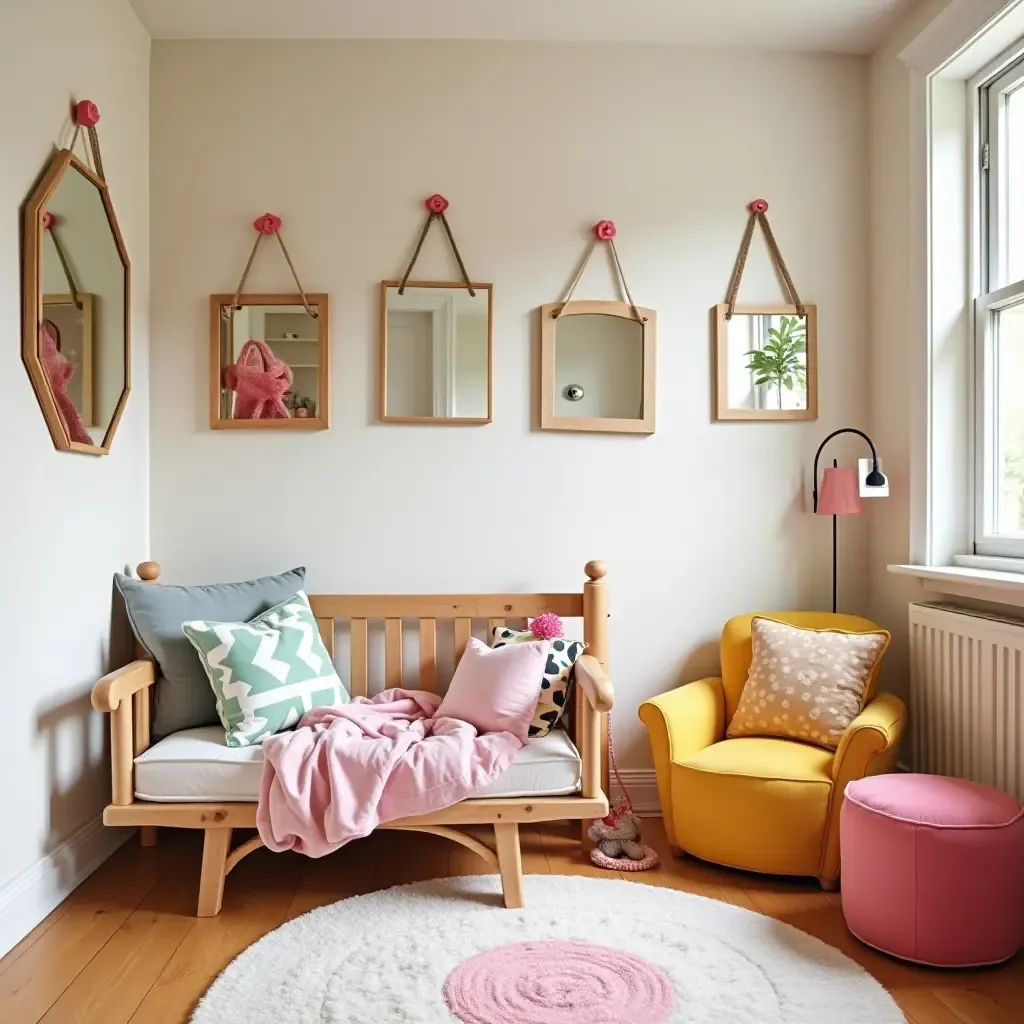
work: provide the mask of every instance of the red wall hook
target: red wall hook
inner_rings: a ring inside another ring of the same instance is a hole
[[[80,126],[88,128],[96,125],[100,119],[100,116],[97,105],[91,101],[85,100],[80,100],[75,107],[75,123]]]
[[[259,217],[253,222],[253,226],[260,234],[267,235],[276,234],[280,228],[282,223],[281,218],[270,213],[265,213]]]

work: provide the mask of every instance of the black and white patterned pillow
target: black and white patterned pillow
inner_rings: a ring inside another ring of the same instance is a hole
[[[541,685],[541,693],[528,733],[530,739],[547,735],[560,720],[567,706],[573,667],[577,659],[584,652],[583,642],[559,638],[551,641],[551,646]],[[529,630],[514,630],[507,627],[499,626],[493,629],[491,647],[497,648],[505,645],[532,641],[536,639]]]

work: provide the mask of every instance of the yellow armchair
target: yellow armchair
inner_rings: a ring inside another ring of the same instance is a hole
[[[815,612],[752,613],[731,619],[723,629],[721,644],[722,676],[691,682],[645,702],[638,712],[650,736],[666,833],[674,847],[706,860],[752,871],[817,877],[824,889],[835,888],[840,873],[839,814],[847,782],[893,769],[906,723],[906,705],[894,694],[876,694],[878,668],[869,680],[864,709],[844,734],[835,752],[798,741],[769,738],[726,739],[726,728],[736,710],[751,662],[751,623],[756,614],[804,628],[865,632],[879,629],[873,622],[856,616]]]

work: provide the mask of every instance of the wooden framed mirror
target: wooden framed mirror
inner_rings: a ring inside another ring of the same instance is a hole
[[[651,434],[655,431],[656,361],[657,317],[655,311],[616,301],[574,301],[544,305],[541,309],[541,429]]]
[[[55,446],[61,450],[97,455],[108,454],[130,391],[131,361],[130,326],[130,265],[106,183],[67,149],[56,153],[24,208],[23,320],[22,343],[23,358]]]
[[[210,296],[210,412],[212,429],[256,429],[321,430],[329,427],[330,396],[329,300],[326,294],[298,294],[238,294],[220,294]]]
[[[472,295],[464,282],[407,282],[403,290],[400,281],[381,282],[380,420],[394,423],[475,425],[492,422],[493,305],[491,284],[472,282]]]
[[[817,306],[804,305],[802,315],[795,304],[737,306],[731,319],[727,316],[729,306],[723,303],[713,307],[715,352],[714,419],[721,421],[810,421],[818,418],[817,361]]]

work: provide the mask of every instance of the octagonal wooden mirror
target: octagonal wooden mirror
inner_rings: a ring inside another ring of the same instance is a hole
[[[24,208],[23,315],[23,358],[55,446],[61,450],[97,455],[107,455],[130,391],[130,264],[105,182],[66,149],[55,154]]]

